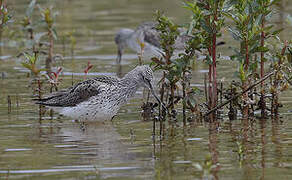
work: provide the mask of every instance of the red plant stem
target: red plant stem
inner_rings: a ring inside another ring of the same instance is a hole
[[[2,5],[2,0],[0,0],[0,8]],[[0,13],[0,17],[2,13],[2,12],[1,10]]]
[[[284,43],[284,46],[281,52],[281,55],[284,56],[288,43],[286,40]]]
[[[208,103],[210,108],[212,108],[212,93],[213,95],[212,90],[212,86],[211,88],[212,80],[212,66],[210,63],[209,68],[209,72],[208,77],[209,75],[208,91],[209,99],[209,103]]]
[[[265,22],[263,21],[265,21],[264,16],[262,22],[261,26],[262,30],[261,35],[261,46],[264,47],[265,34],[264,29],[265,25],[264,27],[265,23],[264,25]],[[265,77],[264,76],[264,52],[261,52],[261,71],[260,75],[261,73],[261,78]],[[261,88],[263,88],[264,82],[261,83]]]
[[[245,100],[242,112],[243,119],[247,119],[248,118],[249,106],[250,105],[246,104],[245,103],[247,103],[248,99],[248,92],[245,92],[243,95],[243,101],[244,99],[244,102]],[[244,69],[245,67],[245,73],[247,73],[249,65],[249,54],[248,41],[246,38],[245,43],[245,64]],[[247,80],[246,80],[241,83],[243,83],[242,86],[244,92],[247,89],[248,85],[248,84]]]
[[[213,36],[213,40],[212,55],[213,62],[212,64],[213,82],[213,86],[212,84],[213,92],[213,101],[212,108],[214,108],[216,106],[217,102],[217,79],[216,75],[217,77],[216,66],[216,33],[214,33]]]
[[[217,17],[218,1],[215,5],[215,8],[213,24],[212,23],[213,27],[212,42],[212,50],[210,55],[212,55],[212,89],[212,97],[211,108],[212,108],[216,107],[217,103],[217,81],[216,60],[216,49],[217,39],[216,35],[217,35],[216,29],[217,29],[215,21],[216,23],[217,21]],[[213,115],[214,118],[215,116],[216,112],[214,112]]]
[[[264,117],[265,115],[266,104],[265,101],[264,97],[265,95],[264,82],[261,82],[261,95],[260,99],[261,97],[260,103],[261,101],[261,116]],[[265,17],[263,17],[261,25],[262,30],[261,35],[261,47],[264,47],[265,37],[264,26],[265,28]],[[264,76],[264,52],[261,52],[261,58],[260,73],[262,79]]]

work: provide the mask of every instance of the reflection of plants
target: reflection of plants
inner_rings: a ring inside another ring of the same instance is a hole
[[[202,173],[202,178],[205,179],[213,179],[212,170],[214,170],[217,166],[217,164],[213,164],[212,161],[211,155],[206,155],[204,162],[202,164],[196,163],[191,164],[200,171],[204,173]]]
[[[237,153],[240,164],[240,168],[242,165],[242,163],[244,159],[245,154],[244,151],[244,147],[242,142],[237,141],[236,143],[237,145]]]

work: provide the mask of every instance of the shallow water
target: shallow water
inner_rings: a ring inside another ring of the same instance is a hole
[[[152,136],[152,122],[142,121],[141,112],[142,88],[129,103],[120,110],[118,116],[111,122],[89,124],[85,131],[81,130],[79,124],[65,117],[48,113],[40,120],[39,113],[39,107],[32,102],[32,92],[26,70],[21,67],[20,60],[14,56],[19,52],[5,41],[1,47],[0,70],[1,74],[0,85],[0,179],[200,179],[204,178],[227,179],[292,179],[292,128],[291,113],[292,105],[291,90],[282,94],[281,101],[284,106],[281,110],[281,118],[277,120],[251,120],[247,122],[238,120],[230,122],[227,118],[215,124],[200,122],[193,123],[184,128],[180,122],[177,127],[171,127],[167,129],[163,140]],[[57,41],[55,52],[66,57],[61,61],[56,62],[64,68],[64,73],[60,76],[63,80],[60,89],[67,87],[73,82],[78,82],[84,78],[83,70],[89,60],[94,66],[87,76],[106,75],[119,75],[124,74],[137,64],[136,55],[129,50],[123,58],[122,69],[117,68],[115,63],[116,49],[113,39],[115,32],[121,27],[133,28],[143,21],[153,19],[153,11],[158,8],[163,10],[177,22],[186,22],[189,15],[181,7],[181,1],[175,0],[148,1],[144,0],[97,1],[83,0],[43,1],[39,1],[44,6],[53,4],[59,12],[57,28],[59,33],[75,29],[75,35],[78,43],[75,50],[73,60],[68,46],[63,53],[61,43]],[[230,81],[238,65],[228,61],[218,63],[219,78],[225,78],[225,82]],[[206,65],[198,61],[194,69],[192,85],[202,89],[204,75],[207,71]],[[21,17],[29,0],[10,0],[11,6],[16,17]],[[219,163],[212,169],[204,168],[200,171],[197,166],[202,166],[210,157]],[[8,94],[11,98],[12,104],[12,111],[8,114],[7,101]],[[283,33],[282,37],[291,37],[291,28]],[[285,7],[285,12],[292,12],[292,2]],[[229,50],[227,45],[219,49],[228,55]],[[231,37],[224,32],[228,41]],[[156,134],[160,133],[157,124]],[[230,41],[230,45],[235,42]],[[17,25],[12,26],[16,29]]]

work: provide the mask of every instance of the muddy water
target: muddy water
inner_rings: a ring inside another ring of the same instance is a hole
[[[14,56],[20,51],[5,39],[4,44],[1,48],[0,70],[1,74],[0,85],[0,179],[199,179],[203,178],[228,179],[292,179],[292,129],[291,112],[292,106],[291,91],[285,92],[280,98],[284,106],[281,110],[281,118],[277,120],[252,120],[248,122],[223,120],[215,124],[196,122],[183,129],[180,123],[174,128],[167,129],[165,137],[162,141],[152,137],[152,122],[143,122],[140,113],[142,89],[136,93],[136,97],[120,110],[118,116],[111,122],[90,124],[85,131],[81,130],[79,125],[70,119],[54,114],[47,113],[40,120],[39,113],[39,107],[32,103],[32,92],[26,72],[21,66],[20,61]],[[136,55],[129,50],[124,57],[121,72],[117,72],[117,68],[115,64],[116,48],[113,41],[114,33],[121,27],[133,28],[143,21],[152,19],[154,10],[159,9],[163,10],[177,22],[186,22],[189,15],[180,7],[182,2],[173,0],[152,1],[148,0],[94,1],[87,0],[79,1],[75,0],[49,1],[39,1],[43,7],[53,5],[59,13],[57,20],[57,28],[60,35],[65,32],[74,31],[77,42],[72,59],[69,41],[63,50],[63,44],[59,40],[55,47],[56,53],[61,54],[65,57],[63,61],[57,61],[57,65],[64,67],[64,72],[61,77],[63,81],[59,88],[64,88],[83,79],[83,71],[89,60],[94,66],[87,76],[93,76],[102,74],[111,75],[124,74],[137,64]],[[234,63],[228,62],[220,62],[218,66],[219,77],[229,81],[238,66]],[[202,88],[204,74],[207,68],[204,63],[198,62],[194,70],[192,85]],[[29,1],[25,0],[9,0],[10,6],[16,18],[21,18]],[[7,101],[8,95],[12,103],[11,112],[8,114]],[[284,12],[292,12],[291,2],[285,6]],[[287,38],[291,36],[291,28],[285,31],[282,36]],[[203,164],[213,161],[219,163],[213,167],[208,167]],[[228,55],[230,49],[226,46],[219,49]],[[20,26],[16,24],[11,27],[15,30]],[[230,40],[226,32],[222,33]],[[235,42],[227,42],[231,45]]]

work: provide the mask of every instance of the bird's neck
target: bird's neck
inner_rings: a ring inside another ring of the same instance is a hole
[[[133,97],[136,92],[142,85],[139,80],[136,79],[129,75],[127,75],[121,79],[120,84],[121,88],[128,98]]]
[[[141,34],[140,33],[138,34],[134,32],[135,33],[133,33],[129,36],[130,37],[126,39],[126,43],[129,48],[134,51],[138,53],[142,52],[141,51],[141,48],[140,43],[144,43],[144,39],[143,41]]]

